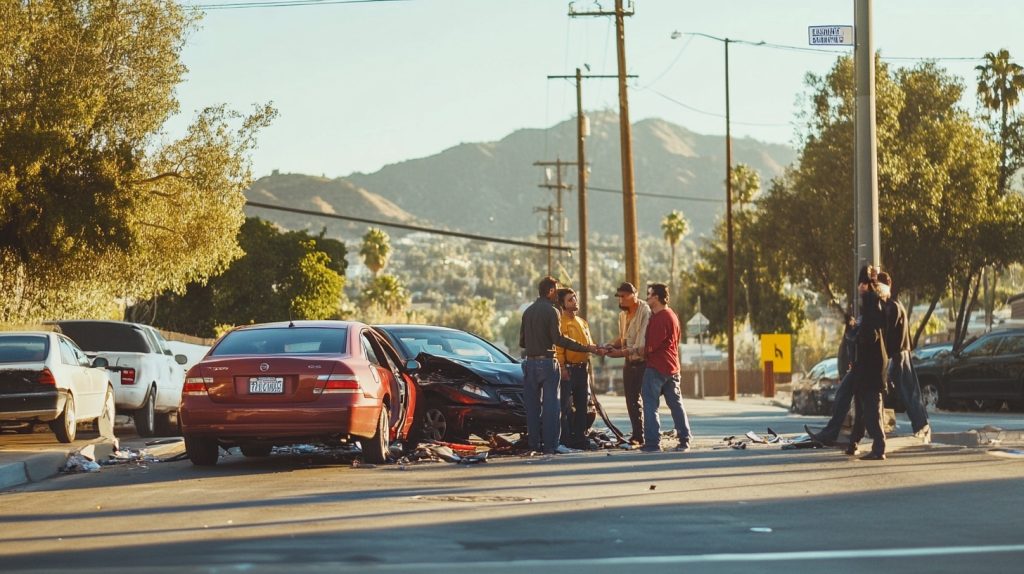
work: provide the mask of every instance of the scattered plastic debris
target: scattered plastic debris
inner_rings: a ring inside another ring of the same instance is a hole
[[[653,484],[649,486],[649,490],[652,491],[654,491],[656,489],[656,485]]]
[[[101,469],[100,465],[96,462],[79,453],[74,453],[69,455],[60,471],[64,473],[97,472]]]

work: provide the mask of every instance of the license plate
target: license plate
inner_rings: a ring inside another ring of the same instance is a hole
[[[251,377],[249,384],[249,394],[283,394],[283,377]]]

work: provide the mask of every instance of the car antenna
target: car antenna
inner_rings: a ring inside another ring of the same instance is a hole
[[[292,311],[290,305],[289,306],[289,322],[288,327],[291,328],[295,327],[295,325],[292,316]]]

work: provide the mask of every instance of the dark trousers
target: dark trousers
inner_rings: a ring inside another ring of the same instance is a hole
[[[879,455],[884,454],[886,446],[885,435],[881,424],[883,413],[883,393],[879,390],[858,389],[854,392],[857,403],[857,407],[854,425],[850,439],[851,445],[856,445],[864,436],[866,430],[873,439],[871,453]]]
[[[888,377],[895,385],[912,425],[913,432],[917,432],[928,424],[928,418],[926,409],[922,400],[918,378],[912,364],[909,351],[903,351],[889,362]]]
[[[580,365],[566,365],[570,377],[561,380],[561,444],[574,448],[582,448],[586,446],[587,414],[589,371],[587,363]]]
[[[850,409],[854,396],[854,391],[855,379],[854,372],[850,371],[844,376],[837,389],[834,401],[832,416],[823,430],[818,433],[819,437],[828,442],[836,442],[841,431],[843,422]]]
[[[641,405],[641,392],[644,373],[646,369],[646,362],[640,362],[632,363],[627,360],[623,370],[624,391],[627,411],[632,429],[631,441],[643,442],[644,430],[644,417]]]

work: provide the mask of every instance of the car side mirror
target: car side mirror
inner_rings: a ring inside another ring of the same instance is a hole
[[[96,357],[92,362],[92,367],[97,368],[106,368],[109,366],[109,362],[106,358],[102,357]]]
[[[181,365],[185,365],[188,361],[188,357],[182,354],[176,354],[178,355],[174,355],[174,358],[177,363]]]
[[[413,359],[409,359],[404,365],[407,372],[414,373],[421,369],[421,365],[418,360]]]

